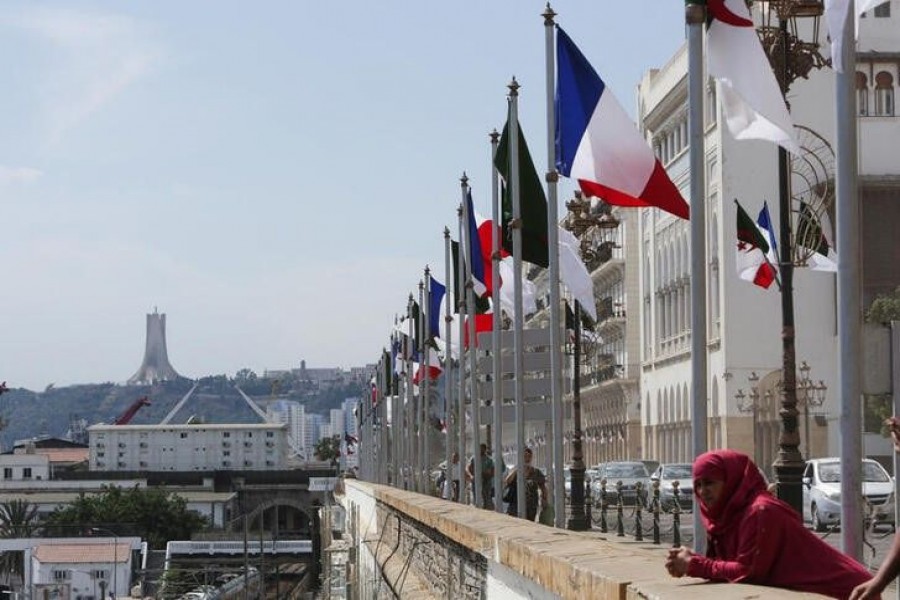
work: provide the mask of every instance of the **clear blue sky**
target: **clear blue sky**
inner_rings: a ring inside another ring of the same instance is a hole
[[[167,316],[169,356],[176,369],[187,377],[299,366],[354,366],[376,361],[397,314],[429,263],[443,280],[443,227],[455,228],[460,173],[469,173],[477,210],[489,215],[489,130],[503,127],[506,86],[514,74],[521,84],[520,118],[541,172],[546,168],[543,2],[529,0],[300,2],[171,1],[135,2],[68,1],[6,1],[0,7],[0,381],[26,388],[128,379],[139,366],[143,353],[145,316],[155,306]],[[646,70],[663,65],[684,40],[683,3],[675,0],[565,1],[553,3],[558,19],[626,107],[633,111],[635,86]],[[572,187],[561,187],[561,201]]]

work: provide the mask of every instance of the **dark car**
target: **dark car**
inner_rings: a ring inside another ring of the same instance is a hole
[[[606,480],[606,499],[609,504],[618,504],[620,488],[623,505],[633,505],[639,502],[645,507],[648,502],[650,483],[650,476],[643,462],[639,461],[620,461],[605,463],[600,470],[598,477]],[[638,493],[638,482],[641,488],[640,497]],[[595,496],[595,501],[599,501],[599,496]],[[621,482],[621,488],[617,485]]]
[[[659,481],[660,499],[660,508],[667,512],[674,508],[676,502],[676,498],[674,482],[678,481],[677,503],[682,510],[691,510],[693,506],[693,480],[691,463],[665,463],[660,465],[651,476],[651,481]]]

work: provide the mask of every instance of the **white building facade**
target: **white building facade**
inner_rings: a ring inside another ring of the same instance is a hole
[[[777,146],[763,141],[734,141],[721,118],[714,81],[707,84],[704,130],[705,195],[691,200],[687,122],[687,52],[683,46],[664,67],[647,73],[638,88],[638,120],[662,163],[694,211],[702,205],[707,221],[707,330],[709,446],[735,448],[756,457],[764,468],[773,463],[780,429],[778,385],[781,377],[781,297],[775,284],[768,291],[738,278],[736,271],[736,198],[753,218],[767,200],[776,232],[779,228]],[[686,461],[691,459],[690,224],[656,209],[642,210],[637,238],[633,242],[639,249],[641,313],[628,316],[628,326],[640,329],[640,400],[643,456],[664,461]],[[890,149],[900,137],[900,122],[893,107],[900,62],[900,2],[893,0],[877,19],[872,14],[861,22],[857,81],[861,115],[859,119],[860,184],[864,229],[884,227],[885,215],[895,228],[900,222],[900,157]],[[836,309],[836,275],[801,267],[794,269],[794,302],[797,366],[808,364],[811,378],[828,386],[822,406],[800,406],[801,450],[805,456],[826,456],[838,453],[838,361]],[[814,183],[831,195],[830,219],[834,222],[833,197],[835,117],[833,72],[826,67],[792,83],[788,98],[804,154],[792,164],[793,211],[798,211],[798,196],[810,187],[804,164],[820,164]],[[881,235],[863,235],[865,261],[876,261],[864,270],[864,308],[876,294],[900,284],[900,270],[882,252],[867,250]],[[738,405],[738,395],[759,394],[752,407]]]
[[[148,425],[95,425],[88,428],[89,440],[89,468],[93,471],[198,471],[221,470],[275,470],[285,468],[288,454],[287,424],[277,423],[250,424]]]

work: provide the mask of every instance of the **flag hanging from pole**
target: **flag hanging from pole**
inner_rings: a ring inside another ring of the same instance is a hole
[[[795,154],[800,153],[792,122],[780,87],[755,29],[745,0],[708,0],[708,8],[710,21],[707,27],[707,65],[709,74],[719,82],[719,95],[728,128],[736,140],[756,139],[770,141]]]
[[[646,142],[613,94],[571,39],[561,28],[557,27],[556,150],[556,166],[563,176],[576,180],[586,195],[600,198],[612,205],[635,207],[656,206],[680,218],[689,219],[689,207]]]
[[[738,276],[742,279],[767,289],[775,281],[777,272],[775,267],[776,261],[774,250],[774,237],[766,203],[760,213],[758,222],[754,222],[736,199],[735,201],[737,208],[737,241],[736,264]],[[760,221],[768,226],[761,225]]]
[[[481,245],[481,239],[479,235],[471,192],[470,188],[466,194],[466,203],[468,220],[467,227],[467,235],[469,243],[467,261],[472,279],[473,286],[473,290],[476,296],[484,296],[488,289],[486,283],[484,257]]]
[[[549,266],[547,203],[543,185],[532,160],[521,125],[518,125],[518,184],[521,214],[522,252],[520,259],[545,268]],[[501,244],[505,251],[512,253],[512,233],[509,227],[512,216],[512,199],[508,191],[511,174],[511,157],[509,138],[509,120],[507,119],[498,144],[494,159],[494,165],[504,182],[501,192],[502,233]]]
[[[807,258],[807,263],[811,270],[829,272],[837,272],[837,257],[833,245],[829,241],[832,235],[832,230],[827,212],[823,211],[820,217],[816,215],[809,204],[801,201],[796,234],[797,245],[811,252]]]
[[[440,326],[444,311],[444,303],[446,295],[446,287],[431,275],[429,274],[430,281],[429,282],[429,332],[431,337],[441,337],[441,333]]]
[[[582,308],[593,320],[597,319],[593,282],[589,273],[580,255],[580,243],[573,233],[559,226],[558,239],[561,282],[566,285],[573,297],[578,300]]]
[[[859,16],[885,1],[883,0],[856,0],[855,11],[851,22],[850,13],[850,0],[825,0],[825,19],[827,24],[831,46],[831,56],[833,69],[838,72],[843,72],[842,51],[842,45],[845,29],[850,26],[854,27],[854,41],[858,36],[858,20]]]

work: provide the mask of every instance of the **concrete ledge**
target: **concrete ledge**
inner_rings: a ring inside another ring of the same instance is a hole
[[[635,600],[663,600],[678,598],[721,600],[738,599],[795,600],[799,598],[825,598],[816,594],[805,594],[777,588],[736,584],[716,584],[697,579],[672,579],[663,567],[667,548],[643,542],[624,541],[613,536],[606,538],[592,534],[556,529],[489,511],[403,490],[356,480],[346,480],[347,494],[372,497],[381,507],[388,507],[421,525],[507,569],[554,595],[564,599]]]

